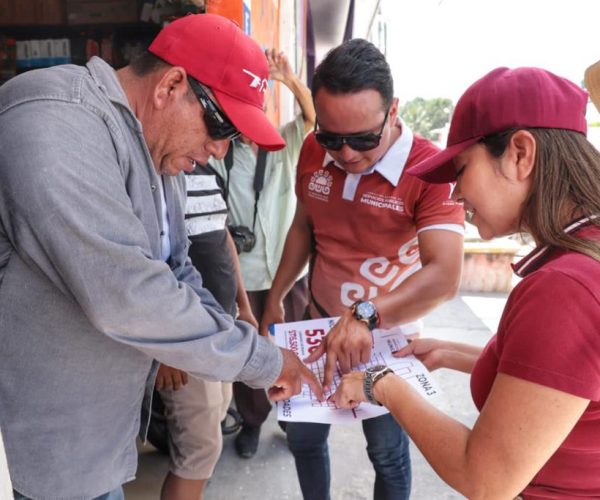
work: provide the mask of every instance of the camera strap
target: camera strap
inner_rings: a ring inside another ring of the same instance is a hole
[[[255,224],[257,215],[258,207],[258,202],[260,197],[260,193],[264,186],[264,182],[266,166],[267,151],[261,148],[259,148],[257,152],[257,158],[255,171],[255,175],[253,185],[255,193],[255,198],[252,230],[255,232]]]
[[[228,198],[229,196],[230,171],[233,165],[233,141],[231,141],[228,149],[224,158],[224,164],[226,169],[226,173],[227,177],[224,195],[225,202],[228,208],[229,208]]]
[[[266,161],[268,152],[262,148],[258,148],[253,186],[255,194],[255,198],[253,218],[252,230],[254,233],[258,207],[258,202],[260,197],[260,193],[263,189],[266,169]],[[228,150],[224,158],[224,162],[227,174],[225,194],[225,201],[228,206],[230,172],[234,163],[234,143],[232,141]]]

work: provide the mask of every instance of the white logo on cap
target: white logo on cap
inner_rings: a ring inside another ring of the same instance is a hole
[[[241,70],[247,74],[251,76],[253,79],[251,83],[248,85],[252,88],[257,88],[259,91],[264,93],[268,84],[268,82],[266,79],[262,79],[257,75],[253,73],[246,69]]]

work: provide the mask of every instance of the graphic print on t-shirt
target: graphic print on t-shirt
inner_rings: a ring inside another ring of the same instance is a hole
[[[333,177],[330,172],[321,169],[312,174],[308,187],[308,196],[327,202],[333,182]]]

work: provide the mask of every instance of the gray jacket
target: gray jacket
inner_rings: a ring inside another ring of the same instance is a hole
[[[234,322],[202,287],[201,277],[189,263],[183,215],[185,193],[183,176],[163,178],[171,231],[171,261],[160,261],[160,180],[153,167],[140,124],[132,112],[112,68],[96,57],[84,67],[64,66],[29,72],[13,79],[0,88],[0,420],[14,489],[37,499],[88,498],[103,494],[134,477],[137,464],[135,438],[140,426],[140,407],[153,358],[211,380],[241,380],[254,387],[269,387],[277,377],[283,364],[279,350],[243,322]]]

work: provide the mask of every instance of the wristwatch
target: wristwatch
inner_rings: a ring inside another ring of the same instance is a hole
[[[374,385],[377,381],[386,375],[390,373],[394,373],[392,369],[385,365],[376,365],[366,369],[365,373],[363,389],[368,402],[372,404],[382,406],[379,402],[375,399],[373,391]]]
[[[379,322],[379,315],[375,306],[373,302],[369,301],[356,301],[351,307],[351,311],[354,318],[365,323],[368,326],[369,330],[373,330],[377,326]]]

